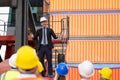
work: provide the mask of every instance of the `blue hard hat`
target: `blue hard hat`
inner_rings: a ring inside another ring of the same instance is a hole
[[[68,73],[68,68],[65,63],[60,63],[57,65],[56,72],[57,70],[57,74],[62,75],[67,75]]]

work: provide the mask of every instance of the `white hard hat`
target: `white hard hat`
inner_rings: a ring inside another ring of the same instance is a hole
[[[16,68],[16,64],[15,63],[17,55],[16,53],[12,55],[9,59],[9,65],[14,68]]]
[[[41,17],[40,20],[40,22],[47,21],[46,17]]]
[[[78,65],[78,69],[81,76],[88,78],[89,78],[94,75],[94,69],[93,64],[89,61],[87,60],[83,62]]]

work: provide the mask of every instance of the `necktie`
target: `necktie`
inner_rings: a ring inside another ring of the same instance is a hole
[[[44,30],[44,44],[46,44],[46,37],[45,30],[45,26],[43,30]]]
[[[43,29],[45,30],[45,44],[48,44],[47,33],[47,28]]]
[[[45,45],[48,44],[47,37],[47,29],[44,27],[42,30],[42,40],[41,44]]]

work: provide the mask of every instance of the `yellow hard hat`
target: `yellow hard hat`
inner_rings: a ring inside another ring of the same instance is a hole
[[[16,62],[16,66],[19,68],[26,70],[31,69],[37,67],[38,67],[39,72],[42,72],[43,71],[43,67],[41,63],[40,64],[39,59],[37,55],[36,56],[36,52],[35,49],[27,45],[20,47],[17,52]]]
[[[109,79],[110,80],[110,79],[112,76],[112,70],[110,68],[106,67],[103,68],[103,69],[99,71],[102,77],[106,79]]]

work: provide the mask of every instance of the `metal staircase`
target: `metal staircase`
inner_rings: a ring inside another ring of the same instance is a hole
[[[63,17],[60,21],[61,23],[61,32],[59,33],[55,33],[58,34],[58,39],[57,39],[55,43],[54,41],[54,47],[53,56],[52,60],[53,59],[52,61],[54,66],[52,67],[55,68],[57,66],[58,62],[58,55],[63,54],[65,55],[67,44],[68,39],[69,41],[69,18],[67,15],[64,19]],[[56,22],[60,22],[58,21],[52,21],[53,23]],[[52,18],[52,20],[53,20],[53,19]],[[52,24],[52,26],[53,26],[53,25]]]

